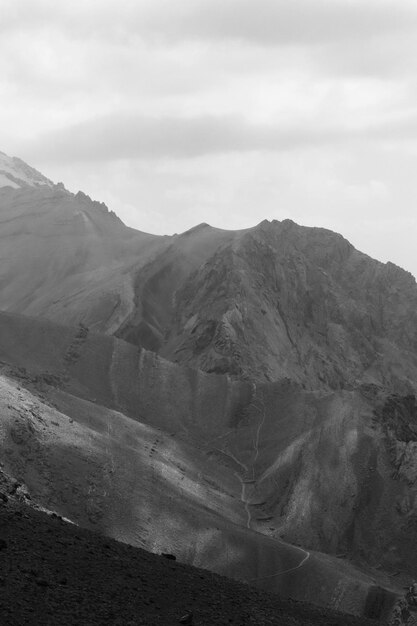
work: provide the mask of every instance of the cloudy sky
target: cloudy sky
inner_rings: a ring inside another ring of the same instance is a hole
[[[245,228],[265,219],[292,219],[300,224],[322,226],[340,232],[361,250],[383,261],[391,260],[417,275],[417,1],[405,0],[70,0],[0,0],[0,151],[20,157],[72,191],[80,189],[114,209],[127,224],[154,233],[180,232],[203,221],[222,228]]]

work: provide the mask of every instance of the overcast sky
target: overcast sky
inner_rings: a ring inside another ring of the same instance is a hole
[[[85,0],[0,0],[0,150],[21,157],[56,182],[62,181],[71,192],[80,189],[111,207],[128,225],[154,233],[181,232],[200,222],[231,229],[245,228],[265,219],[291,219],[302,224],[326,227],[344,234],[357,248],[383,261],[391,260],[417,275],[417,1],[409,0]]]

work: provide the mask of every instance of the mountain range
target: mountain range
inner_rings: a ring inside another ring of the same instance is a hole
[[[129,228],[105,205],[55,184],[20,160],[0,153],[0,441],[2,493],[32,508],[57,514],[84,528],[151,552],[174,554],[179,561],[243,581],[270,592],[384,622],[411,624],[414,599],[403,592],[417,577],[417,288],[414,276],[391,263],[381,263],[360,252],[340,235],[321,228],[306,228],[291,221],[263,221],[248,230],[228,231],[201,224],[180,235],[156,236]]]

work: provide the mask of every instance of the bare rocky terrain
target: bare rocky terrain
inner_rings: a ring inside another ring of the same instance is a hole
[[[149,558],[149,568],[181,568],[198,582],[198,574],[179,563],[195,566],[250,585],[228,582],[235,598],[242,592],[255,605],[262,591],[278,593],[283,608],[288,597],[383,623],[413,624],[414,599],[404,591],[417,579],[416,530],[417,526],[416,285],[413,276],[391,264],[382,264],[355,250],[343,237],[327,230],[301,227],[290,221],[264,222],[249,230],[230,232],[201,225],[181,235],[158,237],[129,229],[104,205],[41,179],[29,169],[23,170],[36,181],[0,187],[0,470],[5,484],[19,484],[17,497],[27,508],[22,519],[6,507],[2,514],[9,528],[18,521],[22,538],[31,517],[42,538],[52,522],[38,511],[52,511],[77,525],[69,526],[53,521],[62,533],[82,532],[84,553],[88,542],[105,542],[102,535],[149,552],[175,554],[179,564]],[[315,622],[312,609],[297,606],[307,621],[282,621],[270,613],[254,618],[235,616],[235,624],[355,623],[329,615]],[[174,613],[159,618],[143,606],[132,623],[170,623]],[[142,552],[110,542],[132,564]],[[69,621],[61,623],[131,623],[118,611],[105,622]],[[93,552],[91,567],[112,567]],[[196,624],[226,623],[201,614]],[[189,596],[174,591],[180,604],[189,605]],[[33,594],[32,579],[26,575],[27,595]],[[93,593],[99,602],[107,583]],[[56,584],[50,598],[60,598]]]

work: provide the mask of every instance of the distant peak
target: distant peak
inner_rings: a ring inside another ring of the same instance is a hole
[[[272,226],[276,227],[277,226],[297,226],[297,223],[292,220],[293,219],[287,218],[285,219],[280,221],[275,219],[271,220],[265,219],[261,221],[258,225],[258,227],[268,227],[268,228]]]
[[[29,165],[21,159],[17,157],[10,157],[5,153],[0,150],[0,187],[11,187],[16,189],[20,188],[35,187],[54,187],[53,182],[47,178],[37,170]]]
[[[254,227],[254,230],[263,233],[270,233],[274,232],[285,231],[289,229],[297,228],[299,226],[292,220],[287,218],[281,221],[275,219],[271,220],[265,219],[263,220]]]
[[[192,234],[207,228],[211,228],[211,226],[209,224],[205,223],[201,223],[184,232],[183,235],[187,235]]]

